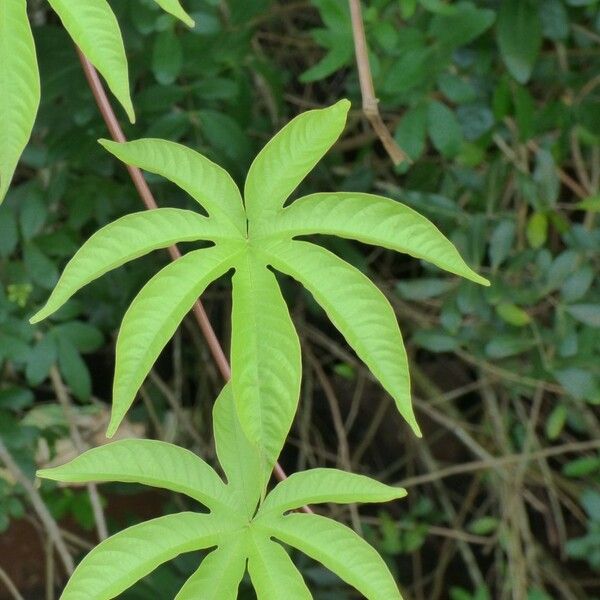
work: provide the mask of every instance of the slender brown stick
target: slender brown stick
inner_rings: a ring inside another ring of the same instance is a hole
[[[10,594],[14,600],[24,600],[23,596],[22,596],[17,588],[4,569],[0,565],[0,581],[2,581]]]
[[[102,83],[95,68],[84,55],[79,48],[77,50],[85,75],[100,112],[113,140],[121,143],[126,141],[125,137]],[[200,300],[197,300],[193,307],[193,314],[204,336],[214,360],[224,380],[228,382],[231,377],[231,369],[222,347]],[[157,208],[157,204],[152,193],[139,168],[131,165],[125,165],[142,201],[148,210]],[[277,480],[282,481],[288,477],[280,465],[276,462],[273,473]],[[176,260],[182,256],[176,245],[167,248],[172,260]],[[304,512],[312,512],[309,507],[304,507]]]
[[[0,459],[4,464],[15,480],[19,482],[27,494],[31,503],[44,526],[63,563],[66,572],[70,575],[73,573],[74,567],[73,559],[68,550],[60,532],[57,523],[49,511],[39,493],[27,476],[22,471],[1,439],[0,440]]]
[[[408,156],[399,146],[384,123],[379,111],[378,101],[376,96],[369,62],[368,49],[364,27],[360,0],[349,0],[355,50],[363,107],[363,111],[391,159],[397,165],[405,161],[411,162]]]
[[[574,442],[548,448],[530,453],[525,458],[523,454],[512,454],[499,457],[493,457],[487,460],[480,460],[459,464],[422,475],[411,477],[394,484],[403,487],[412,487],[433,482],[444,478],[480,470],[495,469],[507,465],[515,463],[519,463],[526,458],[530,461],[569,453],[582,452],[597,449],[600,445],[600,440],[591,440],[582,442]]]
[[[57,367],[54,365],[50,370],[50,376],[53,387],[68,423],[72,441],[76,449],[79,453],[83,453],[88,449],[88,445],[84,442],[79,430],[69,394]],[[99,539],[101,541],[105,540],[108,536],[108,530],[105,517],[97,487],[95,483],[88,483],[86,485]]]

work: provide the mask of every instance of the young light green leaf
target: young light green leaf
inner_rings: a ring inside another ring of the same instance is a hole
[[[178,0],[155,0],[156,3],[167,12],[179,19],[183,22],[190,27],[194,27],[195,23],[188,13],[184,10]]]
[[[244,193],[246,210],[250,222],[250,231],[253,225],[251,221],[257,222],[262,219],[268,220],[282,207],[288,197],[335,142],[343,130],[350,105],[348,100],[342,100],[334,105],[325,109],[308,111],[298,116],[289,123],[270,140],[253,161],[246,180]]]
[[[184,512],[154,519],[131,527],[112,536],[95,547],[81,562],[67,584],[61,596],[61,600],[89,600],[91,593],[94,600],[111,600],[163,563],[183,553],[208,548],[217,544],[221,535],[232,530],[226,519],[217,519],[212,515]]]
[[[256,591],[258,600],[271,600],[280,597],[283,592],[288,600],[312,600],[312,596],[299,572],[282,546],[262,536],[254,535],[249,545],[249,553],[248,568],[253,585]]]
[[[269,519],[267,523],[260,522],[267,532],[281,541],[294,547],[321,563],[349,584],[354,587],[369,600],[402,600],[398,588],[384,561],[370,545],[349,528],[330,519],[317,515],[295,514]]]
[[[230,383],[226,383],[214,405],[213,412],[213,426],[216,451],[220,464],[226,476],[231,493],[239,497],[239,504],[243,507],[245,516],[252,518],[267,481],[269,474],[262,468],[258,448],[250,443],[241,428],[237,414]]]
[[[20,157],[31,135],[40,100],[40,83],[34,41],[28,19],[26,0],[11,0],[0,3],[0,88],[0,113],[2,122],[0,128],[0,204],[4,199]]]
[[[528,81],[538,56],[542,42],[542,28],[540,14],[543,9],[535,0],[503,0],[500,5],[497,24],[497,37],[501,56],[509,71],[518,82],[523,84]]]
[[[299,397],[301,374],[301,356],[299,340],[274,274],[253,253],[247,253],[237,261],[233,283],[232,336],[231,348],[232,389],[238,415],[242,428],[250,441],[258,446],[265,454],[263,460],[267,469],[272,468],[281,450],[295,414]]]
[[[107,225],[90,237],[67,264],[60,279],[44,307],[30,319],[30,323],[37,323],[56,311],[77,291],[95,279],[127,262],[160,248],[164,248],[181,241],[209,240],[215,241],[221,237],[218,227],[207,218],[191,211],[171,208],[161,208],[127,215]]]
[[[214,550],[203,560],[200,566],[193,575],[189,578],[176,596],[175,600],[236,600],[238,596],[238,589],[246,569],[246,536],[240,535]]]
[[[130,94],[127,60],[123,41],[117,20],[110,6],[106,0],[78,0],[74,2],[70,0],[49,0],[50,4],[61,20],[66,30],[83,53],[102,75],[113,93],[125,110],[131,122],[135,122],[135,116]]]
[[[273,246],[268,252],[270,265],[293,277],[309,290],[326,312],[335,326],[344,336],[346,340],[394,399],[399,411],[410,425],[415,433],[420,436],[420,431],[412,409],[408,362],[401,334],[392,308],[382,292],[362,273],[324,248],[303,241],[287,241]]]
[[[246,221],[241,196],[237,186],[227,171],[200,154],[180,144],[160,139],[142,139],[124,143],[118,143],[101,139],[100,144],[112,154],[123,162],[162,176],[173,182],[195,199],[207,212],[218,220],[224,234],[246,236]]]
[[[113,388],[113,404],[107,437],[112,437],[132,403],[138,390],[158,356],[179,325],[184,316],[209,284],[230,269],[237,249],[235,244],[224,244],[216,247],[191,252],[164,268],[147,283],[133,301],[126,313],[117,339],[115,376]]]
[[[370,194],[341,192],[339,193],[318,193],[298,199],[290,206],[282,211],[270,227],[274,234],[293,236],[317,233],[335,235],[395,250],[432,263],[440,268],[484,285],[489,285],[488,281],[469,268],[454,246],[439,230],[433,223],[412,209],[392,199]]]
[[[388,486],[365,476],[345,472],[340,470],[327,468],[318,468],[295,473],[277,485],[270,493],[260,507],[258,517],[267,513],[276,512],[280,514],[306,505],[331,502],[340,504],[351,503],[374,503],[385,502],[406,496],[406,490]]]
[[[78,483],[93,481],[100,482],[131,482],[166,489],[189,496],[213,510],[227,508],[226,487],[215,471],[202,459],[188,450],[161,441],[137,439],[128,439],[108,444],[89,450],[68,463],[58,467],[39,470],[36,476],[61,482]]]

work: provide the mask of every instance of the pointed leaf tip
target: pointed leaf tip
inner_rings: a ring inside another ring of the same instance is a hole
[[[43,320],[42,310],[41,310],[36,313],[29,319],[29,323],[33,325],[36,324],[42,320]]]
[[[330,108],[334,108],[338,110],[342,113],[346,115],[349,111],[351,107],[351,102],[347,99],[341,99]]]

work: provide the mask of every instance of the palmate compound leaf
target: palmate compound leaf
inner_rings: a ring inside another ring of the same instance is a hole
[[[113,224],[92,237],[68,265],[47,306],[34,317],[34,322],[52,313],[78,289],[106,271],[148,251],[178,239],[209,239],[219,248],[239,252],[230,260],[234,269],[233,392],[245,434],[264,451],[263,466],[272,464],[288,431],[298,397],[299,366],[297,339],[273,275],[263,267],[270,265],[298,279],[314,294],[353,348],[393,397],[403,415],[418,434],[410,400],[410,384],[406,354],[393,311],[381,293],[357,270],[318,246],[290,240],[295,236],[310,233],[335,234],[401,251],[431,262],[444,269],[485,285],[487,281],[469,269],[453,246],[431,222],[396,201],[367,194],[318,194],[300,199],[284,210],[285,199],[336,139],[344,125],[349,103],[343,100],[330,108],[302,113],[272,139],[259,154],[251,167],[246,184],[246,210],[234,181],[223,169],[185,146],[151,138],[123,144],[100,141],[111,153],[128,163],[167,177],[196,199],[209,215],[207,221],[184,211],[152,212],[147,218],[158,224],[162,213],[164,226],[141,228],[130,249],[124,228]],[[128,314],[128,332],[120,337],[115,384],[115,415],[109,431],[112,435],[157,355],[190,305],[192,293],[205,288],[206,282],[176,284],[178,295],[174,303],[168,286],[152,284],[152,302],[146,288],[144,310]],[[150,326],[145,336],[134,334],[138,323]],[[172,267],[193,278],[201,277],[190,268]],[[104,243],[109,249],[100,253],[101,265],[95,262],[96,251]],[[267,350],[277,349],[283,360],[274,360]],[[272,401],[285,388],[281,403]],[[139,349],[129,352],[132,339]],[[270,311],[263,310],[262,299],[269,304]],[[148,306],[157,314],[156,320],[148,313]]]
[[[161,564],[181,553],[215,546],[180,590],[175,600],[234,600],[248,560],[248,569],[259,600],[272,600],[280,597],[282,589],[290,600],[304,600],[312,598],[301,576],[281,545],[271,538],[288,543],[322,562],[371,600],[398,599],[400,594],[385,564],[370,546],[349,529],[323,517],[297,521],[294,515],[281,517],[293,505],[307,501],[322,502],[375,502],[404,496],[404,490],[386,486],[366,478],[331,469],[300,473],[275,487],[254,516],[254,508],[266,482],[260,470],[260,452],[244,436],[238,420],[233,397],[227,384],[215,403],[213,418],[218,457],[228,478],[226,486],[206,463],[188,451],[163,442],[134,440],[119,441],[88,451],[64,466],[38,472],[39,476],[63,482],[106,481],[137,482],[186,494],[210,508],[211,514],[182,513],[159,518],[124,530],[103,542],[83,559],[61,596],[61,600],[110,600]]]
[[[27,16],[27,0],[12,0],[0,2],[0,203],[4,200],[20,156],[31,135],[40,100],[40,85],[34,41]]]

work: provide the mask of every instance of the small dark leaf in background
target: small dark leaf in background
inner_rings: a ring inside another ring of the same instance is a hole
[[[6,204],[0,206],[0,257],[4,258],[10,255],[14,250],[18,242],[18,234],[17,221],[15,215]]]
[[[534,0],[502,0],[498,14],[497,27],[497,37],[501,55],[508,70],[519,83],[524,84],[529,80],[541,47],[542,37],[542,29],[540,13],[543,9],[541,4]]]
[[[570,27],[568,14],[564,4],[561,0],[544,0],[540,13],[543,35],[548,38],[555,41],[561,41],[566,39],[569,34]]]
[[[65,336],[58,338],[58,362],[60,371],[67,385],[75,397],[81,401],[88,400],[91,394],[91,383],[90,374],[86,365],[76,348]]]
[[[33,386],[38,385],[48,377],[51,368],[55,363],[57,359],[57,350],[55,341],[52,335],[45,335],[33,348],[27,360],[26,375],[28,382]]]
[[[459,152],[462,141],[462,133],[460,125],[454,112],[446,105],[436,100],[429,102],[428,109],[428,132],[434,146],[440,153],[449,158],[454,156]]]
[[[448,14],[440,13],[436,14],[432,20],[428,33],[441,44],[451,49],[468,44],[487,30],[494,23],[496,16],[493,10],[478,8],[471,2],[462,2],[456,5],[456,10]]]
[[[157,81],[161,84],[166,85],[173,83],[177,78],[181,71],[183,63],[183,53],[180,41],[178,37],[171,28],[160,33],[156,38],[153,51],[152,66],[153,72]]]
[[[65,337],[80,353],[90,353],[100,348],[103,342],[103,337],[102,332],[90,324],[78,321],[72,321],[56,326],[53,331],[53,334],[58,337]]]
[[[427,106],[423,103],[405,112],[396,129],[395,138],[402,149],[409,155],[412,160],[416,160],[424,153],[427,134]]]

